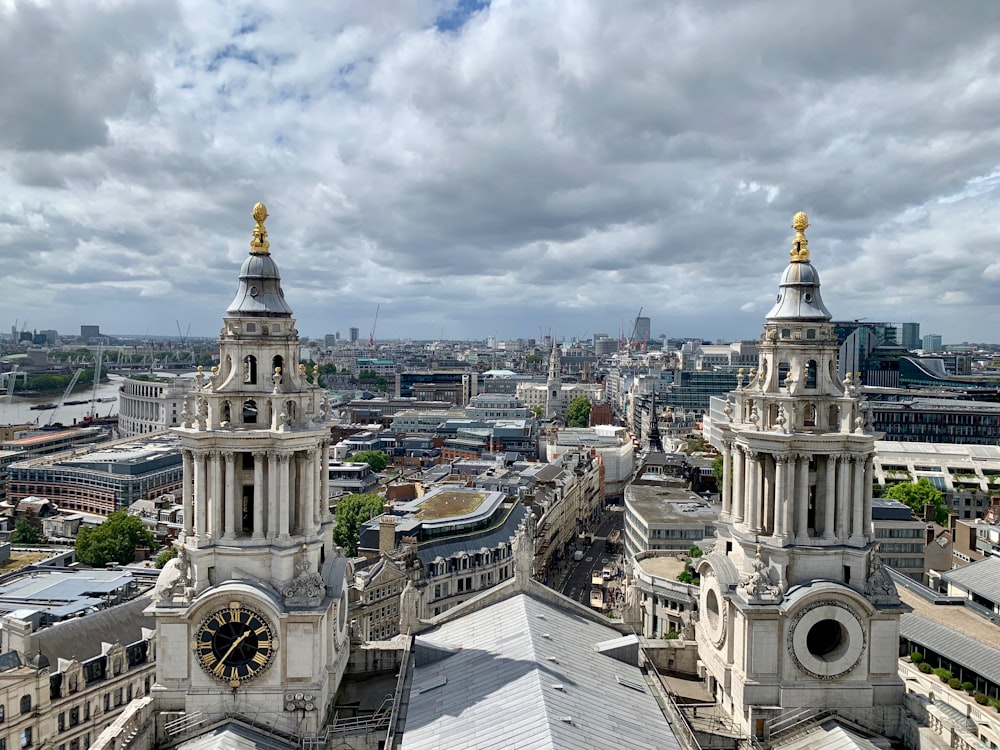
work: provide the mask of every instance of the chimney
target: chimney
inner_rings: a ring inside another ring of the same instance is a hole
[[[397,521],[397,517],[386,513],[381,516],[379,520],[379,551],[380,555],[390,554],[396,549],[395,532],[395,528]]]
[[[2,652],[15,651],[21,653],[22,657],[27,657],[32,646],[30,637],[33,632],[33,627],[30,621],[18,619],[10,615],[3,617],[3,630],[5,637]]]

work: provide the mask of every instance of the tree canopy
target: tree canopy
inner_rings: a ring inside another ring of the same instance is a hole
[[[22,515],[17,518],[15,522],[15,526],[10,540],[12,544],[38,544],[43,540],[40,532],[36,525],[27,517]]]
[[[571,403],[566,413],[566,425],[569,427],[588,427],[591,408],[591,401],[585,396],[577,396]]]
[[[142,546],[152,548],[156,542],[152,533],[144,527],[140,518],[128,515],[126,511],[122,510],[113,513],[98,527],[82,527],[78,532],[75,544],[76,559],[83,564],[95,567],[102,567],[111,562],[126,564],[133,561],[136,548]]]
[[[375,450],[367,450],[361,451],[346,459],[349,462],[360,462],[367,463],[374,472],[381,472],[389,465],[389,458],[385,453]]]
[[[940,524],[946,524],[948,520],[948,511],[944,504],[944,493],[939,490],[926,478],[922,478],[916,483],[899,483],[888,488],[884,493],[884,497],[894,499],[907,505],[918,515],[923,516],[925,505],[931,504],[934,509],[934,520]]]
[[[154,565],[158,569],[162,569],[168,561],[177,557],[178,553],[178,548],[172,545],[161,551],[156,557]]]
[[[336,523],[333,533],[333,542],[345,550],[346,555],[352,557],[357,555],[360,530],[363,523],[381,514],[385,500],[382,496],[375,494],[353,494],[345,497],[338,502],[335,512],[335,519]]]

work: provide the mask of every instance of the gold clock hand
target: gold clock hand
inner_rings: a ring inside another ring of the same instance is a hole
[[[226,661],[231,654],[249,635],[251,631],[246,629],[243,633],[234,640],[225,654],[221,658],[218,665],[213,670],[214,674],[221,675],[226,665]]]

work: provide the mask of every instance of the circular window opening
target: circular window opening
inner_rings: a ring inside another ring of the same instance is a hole
[[[714,629],[718,627],[720,619],[720,606],[718,596],[714,589],[708,589],[706,596],[705,605],[708,621],[710,628]]]
[[[776,301],[779,302],[781,301],[782,297],[783,296],[779,293],[777,296]]]
[[[812,301],[812,297],[811,293],[805,293],[804,296],[804,301],[808,303]]]
[[[808,650],[811,655],[825,662],[835,661],[846,651],[848,644],[848,635],[843,625],[833,619],[825,619],[818,622],[811,627],[807,635],[806,644]]]

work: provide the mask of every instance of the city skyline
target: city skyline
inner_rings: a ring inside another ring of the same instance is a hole
[[[250,239],[252,204],[268,204],[270,241],[303,335],[315,337],[356,326],[366,341],[378,308],[376,339],[498,339],[628,333],[638,310],[652,319],[652,336],[756,339],[792,242],[791,215],[801,209],[810,215],[809,244],[834,318],[921,322],[921,333],[940,333],[946,343],[993,340],[1000,317],[995,291],[1000,265],[987,250],[997,242],[998,140],[998,10],[989,4],[818,2],[796,7],[761,1],[718,10],[686,2],[661,4],[405,1],[330,8],[326,4],[68,3],[0,5],[0,55],[11,91],[0,103],[0,183],[11,198],[0,214],[0,251],[5,259],[4,331],[17,320],[69,334],[88,322],[107,332],[171,336],[177,321],[194,336],[212,337]]]

